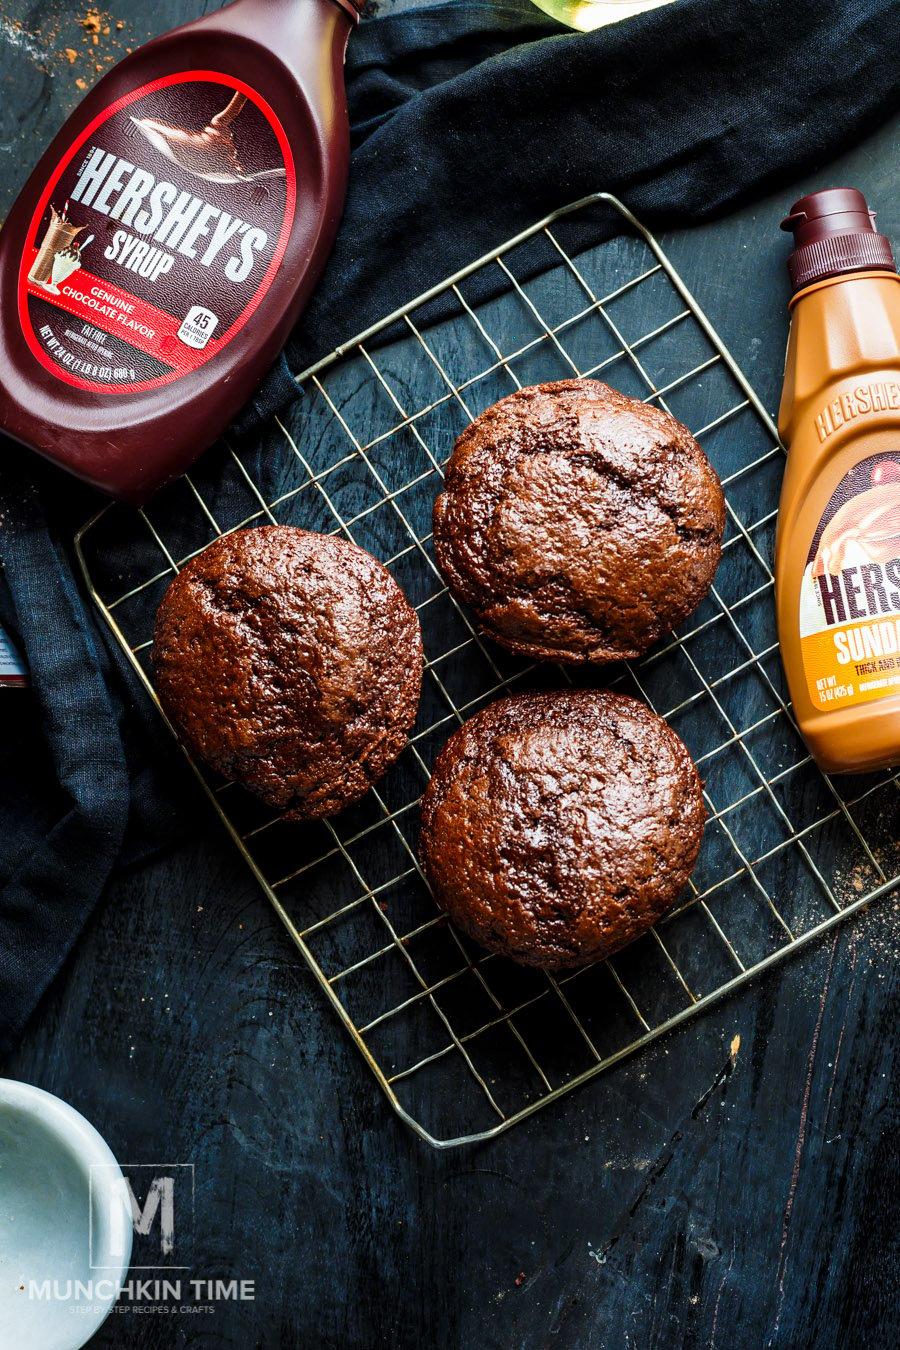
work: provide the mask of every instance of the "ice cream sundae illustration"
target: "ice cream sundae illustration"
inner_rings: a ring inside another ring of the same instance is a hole
[[[884,459],[871,467],[871,486],[850,496],[837,510],[823,530],[814,554],[804,570],[800,590],[799,620],[801,637],[822,631],[825,614],[822,587],[831,592],[845,568],[857,568],[872,564],[883,566],[900,555],[900,462]],[[843,611],[835,609],[829,622],[840,621]]]
[[[886,460],[875,465],[872,471],[870,488],[854,496],[840,507],[823,531],[811,569],[812,577],[836,576],[848,565],[867,561],[883,563],[900,555],[900,464]]]
[[[81,252],[94,239],[93,235],[82,241],[76,238],[86,227],[74,224],[68,219],[68,201],[60,214],[50,206],[51,220],[44,235],[29,273],[29,280],[52,294],[61,295],[60,284],[81,267]]]
[[[242,164],[235,142],[232,128],[247,102],[246,95],[236,92],[229,102],[204,128],[197,130],[171,125],[154,118],[131,118],[133,125],[160,154],[195,176],[210,182],[226,184],[254,183],[261,179],[284,176],[285,168],[266,169],[249,174]]]
[[[52,265],[50,282],[45,287],[50,293],[61,294],[60,283],[66,280],[81,267],[81,252],[94,239],[92,235],[81,243],[74,242],[63,249],[54,254]]]

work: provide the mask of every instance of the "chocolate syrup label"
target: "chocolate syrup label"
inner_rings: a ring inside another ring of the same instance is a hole
[[[813,706],[824,709],[850,706],[900,694],[900,450],[894,455],[886,452],[863,460],[843,478],[828,503],[809,550],[800,594],[800,635],[805,672]]]
[[[131,92],[93,120],[63,158],[41,197],[33,219],[20,272],[19,310],[26,341],[39,362],[68,384],[109,393],[153,388],[184,376],[211,360],[239,331],[259,303],[283,256],[294,217],[297,180],[285,132],[272,109],[256,91],[236,78],[216,72],[196,71],[162,78]]]
[[[29,683],[28,673],[24,661],[8,634],[0,627],[0,686],[23,686]]]

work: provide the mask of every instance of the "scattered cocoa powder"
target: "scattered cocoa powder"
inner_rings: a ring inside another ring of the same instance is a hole
[[[123,38],[127,25],[124,19],[115,20],[110,13],[95,5],[88,7],[82,15],[52,13],[43,18],[39,26],[28,28],[20,19],[6,16],[4,4],[0,3],[0,27],[12,43],[25,53],[33,68],[52,75],[59,66],[73,67],[84,53],[76,46],[78,34],[91,55],[86,70],[92,72],[86,77],[74,79],[75,88],[83,92],[90,88],[95,76],[126,53]],[[91,53],[92,47],[102,49]]]
[[[100,34],[102,27],[102,20],[100,11],[96,8],[87,9],[86,15],[79,22],[80,26],[88,33],[93,34]]]

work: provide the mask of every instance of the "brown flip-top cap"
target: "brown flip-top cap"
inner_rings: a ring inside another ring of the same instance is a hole
[[[889,240],[875,229],[875,212],[870,211],[863,193],[853,188],[835,188],[816,192],[799,199],[781,224],[782,229],[794,234],[795,249],[788,259],[788,269],[794,293],[817,281],[854,271],[873,269],[897,271]]]

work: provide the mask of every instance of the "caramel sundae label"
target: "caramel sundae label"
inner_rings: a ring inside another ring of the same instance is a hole
[[[825,710],[856,705],[900,694],[900,448],[896,455],[879,454],[859,462],[841,481],[830,500],[813,539],[800,587],[800,638],[805,673],[813,706]]]
[[[150,389],[191,373],[213,358],[236,335],[258,305],[282,260],[293,222],[296,196],[294,163],[283,127],[263,97],[244,82],[219,72],[194,71],[157,79],[121,98],[92,121],[63,157],[41,196],[31,225],[19,277],[19,314],[26,341],[40,363],[68,384],[105,393]]]

